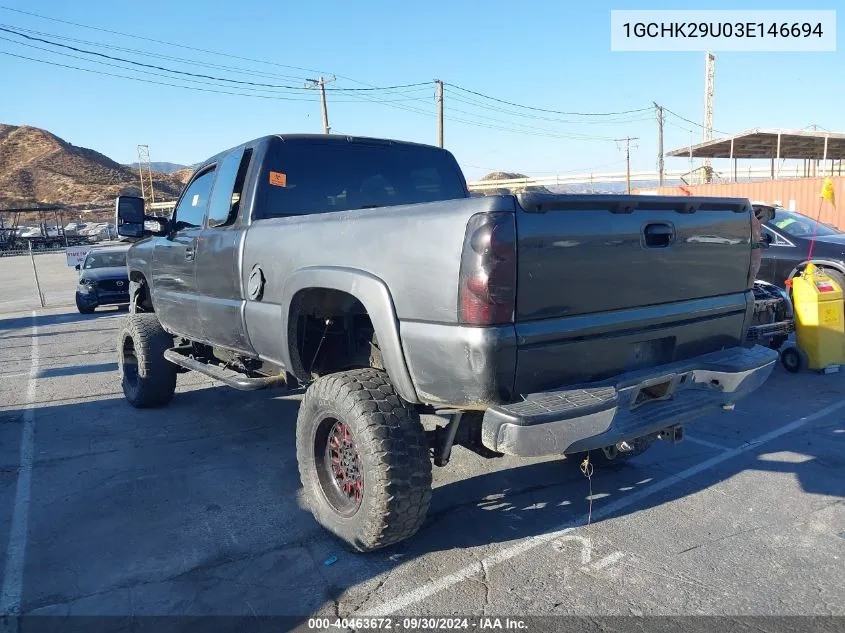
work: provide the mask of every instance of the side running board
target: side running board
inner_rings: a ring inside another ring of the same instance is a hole
[[[209,364],[183,354],[176,347],[164,351],[164,358],[170,362],[190,370],[204,374],[233,388],[245,391],[253,391],[278,386],[282,386],[286,383],[283,375],[257,378],[249,377],[241,373],[215,365]]]

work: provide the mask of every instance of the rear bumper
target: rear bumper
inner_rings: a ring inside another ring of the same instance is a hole
[[[506,454],[527,457],[571,453],[595,449],[656,432],[668,426],[686,422],[720,410],[723,405],[735,403],[762,385],[770,374],[778,357],[777,352],[761,346],[749,348],[735,347],[686,360],[621,375],[612,380],[528,395],[524,401],[507,405],[495,405],[485,412],[482,427],[482,441],[487,448]]]

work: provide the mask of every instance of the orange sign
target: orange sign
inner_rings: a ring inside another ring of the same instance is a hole
[[[282,187],[286,187],[286,174],[281,172],[269,171],[269,181],[271,185]]]

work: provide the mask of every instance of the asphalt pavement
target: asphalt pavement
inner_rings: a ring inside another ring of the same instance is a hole
[[[568,459],[484,459],[457,447],[447,468],[436,468],[433,502],[428,520],[414,540],[369,555],[351,553],[318,526],[302,506],[294,449],[294,428],[299,397],[275,390],[241,394],[198,375],[180,374],[177,396],[167,409],[138,411],[124,402],[116,372],[116,330],[125,313],[107,308],[87,317],[67,308],[0,314],[0,569],[4,569],[0,613],[99,615],[297,615],[303,623],[309,616],[506,615],[845,615],[845,374],[788,374],[778,365],[767,385],[733,411],[702,419],[687,427],[687,439],[676,446],[661,442],[619,471],[595,470],[590,480]]]

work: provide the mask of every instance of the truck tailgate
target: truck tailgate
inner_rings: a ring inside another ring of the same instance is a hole
[[[515,390],[521,394],[587,380],[598,380],[624,372],[684,359],[742,344],[746,322],[753,303],[749,277],[751,261],[751,207],[747,200],[682,197],[525,194],[517,197],[518,270],[515,321],[518,348]]]
[[[749,202],[741,199],[688,198],[661,196],[589,196],[529,194],[517,197],[522,208],[517,213],[518,249],[517,322],[638,307],[741,292],[749,289],[750,247],[751,230]]]

